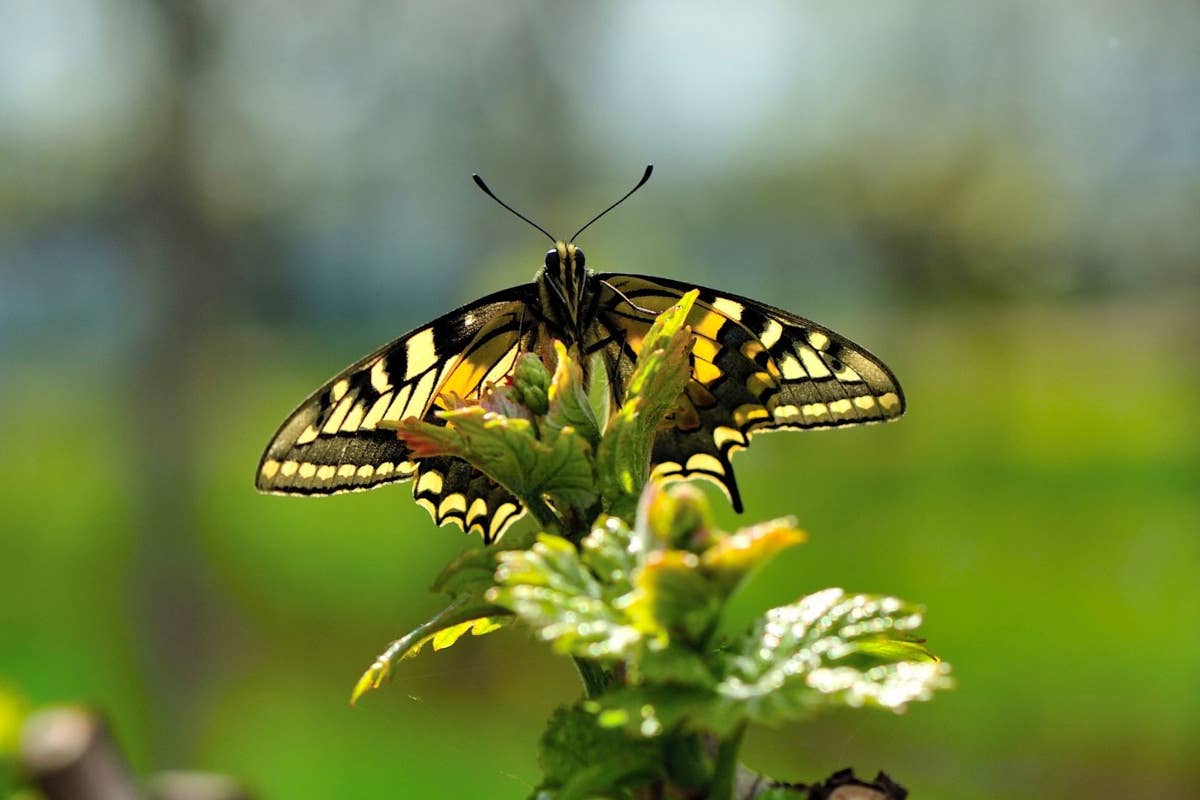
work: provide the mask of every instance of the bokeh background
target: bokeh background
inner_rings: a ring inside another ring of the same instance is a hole
[[[906,386],[911,413],[894,426],[762,438],[736,461],[750,520],[794,512],[812,537],[803,552],[772,566],[754,588],[762,602],[783,602],[825,586],[894,593],[926,604],[929,644],[954,665],[960,687],[900,716],[856,710],[749,736],[747,763],[775,775],[811,780],[843,766],[890,771],[919,798],[1184,797],[1200,783],[1200,424],[1200,8],[1172,2],[637,3],[0,0],[0,719],[17,708],[80,700],[103,707],[139,771],[192,766],[237,774],[263,797],[524,797],[538,777],[534,744],[549,710],[579,693],[570,664],[510,631],[408,662],[391,685],[349,709],[352,682],[386,643],[440,607],[426,588],[443,563],[471,542],[453,529],[437,530],[401,487],[316,501],[255,495],[253,468],[276,423],[310,390],[358,355],[461,302],[530,278],[547,243],[475,190],[468,175],[478,170],[504,198],[562,236],[619,195],[653,162],[657,174],[640,194],[580,239],[594,268],[667,275],[762,298],[833,326],[887,358]],[[0,796],[19,785],[10,760],[0,760]]]

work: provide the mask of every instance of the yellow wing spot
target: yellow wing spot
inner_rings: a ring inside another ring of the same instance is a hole
[[[823,403],[813,403],[802,406],[801,411],[806,421],[817,423],[823,422],[830,418],[830,413],[828,407]]]
[[[778,386],[768,373],[760,371],[753,374],[747,379],[746,384],[747,388],[754,394],[761,397],[765,392]]]
[[[742,304],[727,298],[717,298],[711,304],[713,308],[728,317],[740,322],[745,308]]]
[[[830,376],[832,374],[827,366],[814,350],[805,346],[799,347],[801,359],[805,369],[812,378],[822,378]]]
[[[403,412],[401,419],[414,416],[419,417],[423,415],[430,401],[436,377],[433,371],[428,371],[420,380],[415,387]]]
[[[694,339],[692,350],[693,354],[698,358],[709,362],[713,361],[720,349],[719,345],[712,340],[705,337],[696,336]]]
[[[738,429],[726,426],[719,426],[714,429],[713,437],[715,444],[720,448],[724,449],[727,443],[740,446],[745,446],[747,441],[744,435]]]
[[[428,498],[422,497],[416,497],[415,501],[417,505],[425,509],[430,515],[434,517],[435,521],[437,520],[437,508]]]
[[[741,350],[742,354],[749,360],[755,360],[758,354],[764,352],[764,347],[760,342],[751,340],[742,345]]]
[[[428,369],[436,362],[437,356],[432,328],[426,328],[411,337],[406,344],[406,372],[405,379],[410,380]]]
[[[338,477],[348,478],[353,476],[356,472],[356,466],[353,464],[343,464],[338,468],[337,473]]]
[[[706,471],[724,475],[725,470],[723,465],[720,460],[710,454],[698,453],[691,456],[687,461],[686,468],[690,471]]]
[[[494,538],[510,517],[519,512],[519,507],[511,502],[507,502],[500,505],[491,519],[489,530],[489,536]]]
[[[829,410],[835,419],[843,419],[856,418],[853,408],[853,405],[849,399],[842,399],[828,403]]]
[[[783,378],[787,380],[800,380],[809,376],[802,366],[797,358],[793,354],[788,353],[779,360],[779,365]]]
[[[385,476],[393,472],[394,466],[392,462],[383,462],[377,466],[375,471],[377,476]]]
[[[359,467],[356,474],[359,479],[369,479],[373,476],[375,469],[373,465],[367,464]]]
[[[736,408],[733,414],[734,420],[740,427],[744,427],[757,420],[765,420],[770,418],[770,414],[763,406],[756,404],[745,404]]]
[[[846,383],[862,382],[861,376],[855,370],[844,364],[839,371],[834,372],[834,376],[839,380]]]
[[[898,411],[900,406],[900,401],[898,395],[892,392],[888,392],[878,397],[878,402],[885,412],[890,413]]]
[[[773,319],[768,319],[759,338],[765,348],[771,348],[777,343],[782,335],[783,331],[782,325],[777,321]]]
[[[870,395],[859,396],[853,399],[854,405],[863,411],[873,413],[876,409],[876,398]]]
[[[299,466],[298,462],[293,460],[283,462],[279,471],[284,477],[289,477],[295,474]]]
[[[330,394],[331,402],[335,403],[341,400],[348,390],[349,388],[349,379],[343,378],[335,383],[331,389]]]
[[[268,479],[272,479],[277,473],[281,465],[278,461],[271,459],[263,463],[261,470],[263,476]]]
[[[478,519],[487,515],[487,502],[482,498],[476,498],[472,503],[466,515],[469,524],[474,525]]]
[[[398,390],[394,400],[389,407],[386,413],[383,414],[381,419],[389,421],[398,421],[402,417],[405,408],[412,392],[412,385],[407,385]]]
[[[382,394],[390,391],[393,387],[390,381],[390,377],[385,364],[386,358],[382,356],[372,365],[370,376],[372,386],[378,393]]]
[[[336,468],[332,465],[323,465],[316,471],[316,476],[319,480],[326,481],[332,478],[336,473]]]
[[[699,314],[692,314],[695,319],[690,321],[694,332],[712,340],[717,340],[721,327],[726,323],[726,318],[716,313],[708,312],[701,310]]]
[[[781,422],[787,422],[798,421],[801,416],[801,409],[794,405],[787,404],[779,406],[774,409],[773,415],[776,421]]]
[[[364,404],[361,402],[355,404],[347,415],[341,426],[340,430],[344,432],[354,432],[359,430],[364,417]]]
[[[353,398],[347,396],[342,399],[332,413],[322,428],[322,432],[326,434],[332,434],[338,431],[348,413],[353,402]]]
[[[299,436],[296,441],[297,445],[307,444],[315,440],[318,436],[319,432],[313,425],[309,425]]]
[[[419,493],[427,493],[438,494],[442,491],[443,485],[443,477],[439,472],[429,471],[421,474],[416,485],[416,491]]]
[[[515,362],[518,352],[518,348],[514,347],[509,350],[508,354],[498,362],[484,377],[481,383],[485,384],[490,383],[496,383],[511,371]]]
[[[813,331],[808,334],[807,338],[810,344],[817,350],[823,350],[829,345],[830,341],[828,336],[818,331]]]
[[[704,384],[711,384],[718,380],[722,374],[721,370],[710,362],[703,360],[697,360],[694,365],[693,370],[693,375],[694,379]]]
[[[310,462],[305,462],[299,465],[298,473],[301,478],[310,479],[315,475],[317,470],[316,465]]]
[[[377,398],[361,424],[361,428],[365,430],[373,430],[386,411],[392,400],[392,393],[388,392]]]
[[[455,493],[446,496],[441,502],[437,510],[437,516],[439,520],[453,513],[461,514],[465,513],[466,507],[465,497],[459,493]]]

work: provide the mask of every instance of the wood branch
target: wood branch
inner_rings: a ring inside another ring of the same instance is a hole
[[[113,738],[109,726],[100,716],[81,708],[65,707],[46,710],[33,714],[24,726],[20,744],[20,758],[34,785],[50,800],[138,800],[141,796],[127,764]]]

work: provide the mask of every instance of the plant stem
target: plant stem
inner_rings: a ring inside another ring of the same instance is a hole
[[[747,725],[743,723],[727,738],[720,741],[715,762],[712,782],[708,796],[709,800],[733,800],[734,782],[738,766],[738,755]]]
[[[605,690],[611,678],[611,673],[598,663],[592,660],[578,657],[572,657],[584,686],[586,697],[592,699],[599,696]]]

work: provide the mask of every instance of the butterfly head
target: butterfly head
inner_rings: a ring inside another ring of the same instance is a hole
[[[584,252],[573,243],[556,241],[555,247],[546,253],[543,269],[540,278],[548,284],[554,294],[561,303],[569,318],[575,319],[584,293],[587,277]]]

